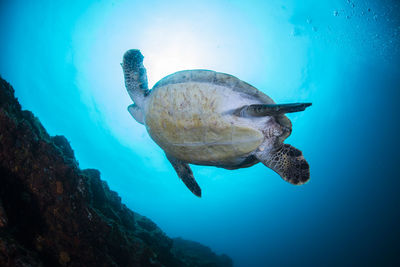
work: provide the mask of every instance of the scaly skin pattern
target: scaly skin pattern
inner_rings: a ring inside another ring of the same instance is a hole
[[[241,118],[231,114],[229,110],[238,106],[255,102],[244,98],[237,92],[225,87],[207,83],[191,82],[168,84],[157,88],[151,92],[144,107],[145,123],[148,133],[157,144],[167,153],[185,162],[203,165],[213,165],[218,166],[235,164],[239,158],[247,155],[257,149],[263,142],[265,138],[263,133],[257,123],[252,123],[249,119]]]

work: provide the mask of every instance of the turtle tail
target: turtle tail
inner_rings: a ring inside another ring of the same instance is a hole
[[[131,49],[126,52],[123,57],[123,62],[121,65],[123,69],[125,81],[125,85],[128,92],[131,98],[137,106],[141,107],[145,96],[149,93],[148,84],[146,70],[143,65],[143,56],[139,50],[135,49]]]

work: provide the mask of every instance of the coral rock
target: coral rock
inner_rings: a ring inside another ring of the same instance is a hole
[[[62,136],[50,137],[37,118],[30,111],[22,111],[20,105],[14,96],[14,90],[7,82],[0,78],[0,266],[180,266],[232,266],[232,261],[224,256],[217,256],[202,245],[202,253],[195,253],[190,249],[184,249],[190,242],[185,245],[183,240],[172,240],[152,221],[130,210],[124,205],[116,192],[111,191],[105,182],[100,179],[100,172],[92,169],[80,170],[72,149],[67,139]]]

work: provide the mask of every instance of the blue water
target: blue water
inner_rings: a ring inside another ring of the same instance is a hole
[[[400,238],[399,152],[400,42],[400,7],[397,1],[310,1],[277,0],[271,1],[155,1],[20,1],[0,1],[0,75],[13,85],[23,108],[34,111],[51,135],[62,134],[69,139],[82,168],[97,168],[113,190],[118,192],[128,207],[152,219],[171,237],[179,236],[203,243],[219,253],[226,253],[232,257],[236,266],[378,266],[399,264]],[[166,75],[182,69],[203,68],[232,74],[254,85],[278,102],[312,102],[313,106],[304,112],[288,115],[293,123],[293,134],[285,141],[302,150],[311,167],[311,181],[304,186],[292,186],[261,164],[251,168],[232,171],[211,167],[191,166],[204,193],[201,199],[194,196],[177,177],[162,151],[149,137],[143,126],[132,119],[126,109],[131,103],[125,88],[120,64],[124,51],[138,47],[144,55],[150,86]]]

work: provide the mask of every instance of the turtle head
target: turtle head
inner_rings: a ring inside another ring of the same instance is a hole
[[[121,65],[123,69],[125,81],[125,85],[128,92],[131,98],[137,106],[142,106],[143,101],[148,92],[148,84],[146,70],[143,65],[143,60],[144,58],[139,49],[132,49],[125,52],[123,57],[123,61]]]

